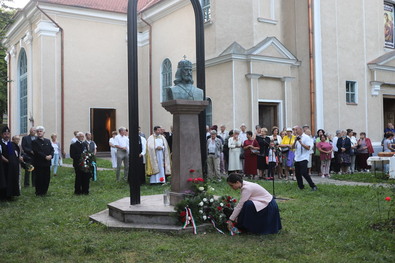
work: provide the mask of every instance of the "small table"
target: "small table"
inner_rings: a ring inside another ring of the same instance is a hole
[[[395,179],[395,157],[386,157],[372,156],[367,159],[367,164],[373,166],[375,171],[375,176],[376,174],[376,163],[381,163],[381,165],[383,173],[384,173],[384,164],[389,164],[390,168],[389,170],[389,174],[391,179]]]

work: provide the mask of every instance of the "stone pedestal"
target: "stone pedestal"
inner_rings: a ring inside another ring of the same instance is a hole
[[[184,199],[184,194],[186,190],[189,190],[187,179],[191,177],[190,171],[191,169],[195,170],[193,177],[202,177],[201,153],[200,146],[200,141],[198,115],[202,111],[207,107],[208,101],[177,100],[173,100],[171,101],[163,102],[162,105],[166,110],[173,114],[173,133],[172,156],[172,176],[171,181],[170,204],[175,205]]]

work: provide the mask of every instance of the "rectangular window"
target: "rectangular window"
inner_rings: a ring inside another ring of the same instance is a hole
[[[357,104],[357,82],[353,81],[346,81],[346,103],[353,104]]]
[[[258,21],[261,22],[265,23],[276,24],[277,23],[275,13],[275,0],[261,0],[257,3],[259,3],[258,16]]]
[[[384,22],[383,20],[384,26],[385,48],[386,47],[391,48],[395,48],[394,31],[394,4],[393,2],[384,2]]]
[[[201,0],[201,4],[203,13],[204,23],[210,22],[211,20],[211,9],[210,0]]]

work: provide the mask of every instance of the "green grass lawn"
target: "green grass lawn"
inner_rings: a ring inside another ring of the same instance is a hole
[[[383,183],[395,185],[395,180],[393,179],[387,179],[389,178],[383,179],[383,177],[384,177],[381,171],[377,171],[375,175],[374,172],[366,173],[362,173],[346,174],[338,175],[336,174],[331,176],[331,178],[336,180],[351,181],[357,182],[378,183]]]
[[[92,182],[90,196],[73,196],[74,177],[72,168],[61,167],[57,177],[52,177],[48,197],[35,197],[33,188],[23,188],[21,196],[14,201],[0,203],[0,262],[134,262],[395,262],[394,232],[387,230],[373,230],[371,224],[386,220],[390,202],[383,201],[386,196],[394,196],[390,188],[376,187],[321,185],[316,193],[307,189],[302,191],[298,189],[295,182],[276,182],[276,194],[281,197],[288,197],[290,201],[278,202],[284,229],[277,235],[260,236],[248,235],[234,236],[222,235],[213,231],[193,235],[189,229],[186,234],[163,233],[148,231],[132,231],[110,230],[99,224],[90,224],[88,216],[106,208],[106,204],[129,195],[128,184],[115,182],[115,171],[99,171],[98,182]],[[232,190],[224,182],[213,185],[217,195],[229,194],[238,197],[238,192]],[[142,186],[142,195],[163,193],[163,186]],[[271,182],[258,182],[271,192]]]

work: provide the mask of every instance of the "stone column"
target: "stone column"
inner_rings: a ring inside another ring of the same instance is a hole
[[[189,186],[187,180],[190,176],[190,169],[195,170],[194,177],[202,177],[201,154],[200,147],[199,126],[198,117],[199,113],[207,107],[208,102],[206,101],[178,100],[173,100],[171,101],[163,102],[162,106],[173,115],[173,135],[172,158],[172,176],[171,181],[170,204],[175,205],[184,199],[184,194],[186,190],[189,190]]]

